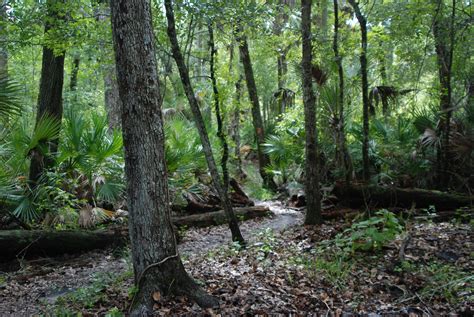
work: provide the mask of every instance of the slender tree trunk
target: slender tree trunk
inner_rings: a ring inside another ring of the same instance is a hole
[[[266,172],[265,169],[270,163],[270,158],[267,154],[263,152],[262,145],[265,141],[265,134],[256,85],[253,73],[253,70],[246,36],[242,34],[242,31],[238,25],[236,32],[236,37],[239,47],[240,59],[244,69],[248,92],[252,107],[251,109],[253,122],[257,144],[257,152],[259,164],[259,170],[265,186],[273,190],[276,190],[276,184],[274,183],[272,175]]]
[[[436,14],[432,29],[435,42],[435,47],[437,58],[440,88],[440,108],[442,115],[442,121],[440,127],[441,143],[438,156],[438,168],[439,180],[441,188],[447,188],[450,176],[449,172],[450,168],[449,164],[450,160],[450,123],[452,115],[451,103],[452,93],[451,79],[452,75],[452,65],[454,49],[454,27],[456,4],[455,0],[452,1],[452,12],[450,21],[444,17],[444,2],[441,0],[433,0],[437,6]]]
[[[223,174],[223,188],[226,196],[228,196],[229,176],[227,165],[228,160],[229,156],[229,149],[224,130],[223,125],[223,119],[221,113],[219,95],[215,73],[215,62],[217,53],[217,49],[215,48],[214,35],[213,29],[212,22],[209,22],[208,27],[209,36],[210,56],[210,74],[213,90],[214,103],[217,125],[217,135],[221,141],[222,151],[221,166]]]
[[[350,4],[354,10],[361,29],[361,45],[360,64],[361,68],[363,109],[363,143],[362,147],[363,165],[363,177],[365,181],[369,180],[370,176],[369,147],[369,109],[368,86],[367,57],[367,22],[365,16],[361,13],[359,5],[355,0],[348,0]]]
[[[306,211],[305,224],[310,225],[320,224],[322,221],[321,212],[318,156],[318,140],[316,122],[316,106],[315,97],[312,80],[312,54],[311,31],[311,10],[312,0],[302,0],[301,5],[302,54],[302,70],[305,124],[306,141],[305,146],[305,182],[306,204]]]
[[[334,10],[334,28],[333,49],[338,70],[338,85],[337,110],[337,124],[336,128],[337,140],[337,160],[344,171],[346,183],[349,184],[351,180],[352,168],[352,162],[346,145],[344,115],[344,71],[342,62],[342,58],[339,53],[339,15],[338,0],[333,0]]]
[[[44,45],[43,50],[41,75],[38,102],[38,106],[36,118],[36,125],[43,117],[48,116],[54,118],[61,122],[63,111],[62,94],[64,78],[64,68],[65,52],[61,52],[59,55],[54,53],[53,49]],[[29,178],[31,184],[34,186],[45,169],[51,167],[54,163],[52,156],[57,150],[58,144],[57,138],[54,140],[44,140],[43,142],[48,145],[47,153],[43,153],[39,148],[31,151],[31,158]],[[64,2],[61,0],[48,0],[46,4],[48,9],[48,20],[45,25],[45,34],[54,27],[52,24],[58,19],[64,19],[64,16],[59,17],[57,10],[58,6]]]
[[[158,291],[162,296],[171,293],[189,296],[203,307],[217,306],[217,300],[204,292],[185,271],[178,253],[170,216],[162,114],[160,90],[158,78],[150,2],[145,0],[110,0],[119,94],[122,101],[122,122],[125,152],[125,167],[129,213],[129,233],[131,242],[135,279],[138,291],[132,301],[131,316],[147,316],[152,314],[153,306],[152,294]]]
[[[104,83],[104,104],[107,115],[109,127],[112,129],[117,129],[121,127],[121,110],[122,106],[119,94],[115,68],[116,67],[114,62],[107,63],[102,63],[102,71]],[[95,13],[99,22],[104,22],[110,14],[109,0],[98,0],[100,4],[104,4],[104,6],[99,8]],[[107,52],[106,46],[105,42],[101,40],[99,43],[100,51]]]
[[[239,177],[244,177],[244,173],[242,167],[242,161],[240,153],[241,140],[240,139],[240,107],[242,91],[242,85],[243,77],[240,73],[239,78],[235,84],[235,105],[233,113],[233,117],[232,121],[233,121],[232,127],[233,133],[232,131],[233,138],[234,144],[235,142],[234,154],[236,158],[237,168],[238,174],[239,172]]]
[[[237,220],[233,211],[231,203],[225,190],[225,186],[221,183],[218,170],[214,159],[210,142],[203,118],[190,81],[189,73],[184,61],[178,42],[176,32],[174,14],[173,8],[171,0],[165,0],[166,15],[168,23],[167,31],[170,42],[171,43],[172,53],[177,65],[183,86],[191,108],[196,126],[202,143],[205,156],[214,186],[218,193],[224,210],[228,218],[229,223],[229,227],[232,233],[232,237],[233,241],[244,242]]]
[[[72,72],[71,71],[70,83],[69,87],[70,91],[76,91],[77,85],[78,75],[80,63],[80,57],[79,55],[75,55],[73,59]]]
[[[241,106],[240,106],[242,91],[242,85],[243,77],[237,66],[238,79],[235,83],[235,92],[233,100],[233,110],[231,116],[231,123],[229,129],[229,133],[234,143],[234,152],[235,162],[237,169],[237,175],[238,179],[243,179],[245,175],[242,169],[242,162],[240,152],[240,116]],[[229,48],[229,73],[233,74],[234,48],[234,43],[232,43]]]

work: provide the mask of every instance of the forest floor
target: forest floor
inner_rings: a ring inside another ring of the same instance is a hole
[[[267,203],[275,214],[273,218],[247,221],[240,226],[244,236],[249,242],[246,250],[230,242],[230,235],[226,226],[187,230],[179,247],[186,267],[190,273],[207,291],[220,299],[220,309],[203,310],[185,298],[162,298],[155,305],[157,315],[199,315],[284,314],[327,313],[339,316],[355,314],[425,316],[449,314],[472,315],[474,310],[474,242],[471,225],[458,222],[434,223],[427,220],[407,222],[404,232],[379,251],[344,253],[329,248],[330,242],[337,240],[336,235],[351,226],[343,220],[329,222],[314,228],[302,226],[303,212],[282,207],[279,203]],[[133,279],[128,250],[101,250],[77,256],[22,261],[20,270],[12,272],[0,272],[0,316],[65,315],[79,312],[86,316],[101,315],[118,316],[127,310],[133,290]]]

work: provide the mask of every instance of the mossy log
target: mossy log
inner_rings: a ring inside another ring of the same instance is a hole
[[[126,232],[122,231],[107,231],[103,230],[97,231],[55,231],[33,230],[4,230],[0,232],[0,262],[17,258],[30,257],[52,256],[69,253],[78,253],[95,249],[100,249],[111,246],[119,246],[125,244],[127,240]]]
[[[197,214],[186,216],[173,218],[172,220],[175,226],[180,227],[184,226],[189,227],[205,227],[223,224],[227,223],[227,219],[225,214],[223,210],[219,211]],[[234,208],[234,212],[237,218],[242,220],[246,220],[255,218],[268,216],[273,214],[268,207],[260,206],[253,207]]]
[[[427,208],[430,206],[435,206],[436,210],[451,210],[467,206],[472,206],[474,203],[474,197],[460,194],[450,193],[433,190],[429,190],[413,188],[403,188],[380,186],[376,186],[354,185],[348,186],[341,184],[336,184],[334,191],[335,195],[339,198],[341,204],[350,207],[355,208],[368,206],[372,208],[383,208],[396,207],[409,208],[413,207],[418,208]]]

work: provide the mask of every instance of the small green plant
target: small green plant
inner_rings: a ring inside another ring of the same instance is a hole
[[[395,269],[396,272],[414,272],[416,269],[416,265],[413,263],[407,260],[405,260],[401,262]]]
[[[469,301],[467,302],[474,300],[474,287],[472,286],[474,281],[474,275],[460,270],[453,265],[443,264],[436,262],[434,262],[426,266],[421,269],[421,273],[428,276],[428,282],[421,292],[421,296],[431,301],[433,297],[441,297],[445,299],[450,303],[455,304],[464,300]]]
[[[331,259],[325,258],[323,255],[324,251],[321,249],[311,255],[299,256],[291,260],[294,264],[301,265],[314,276],[321,276],[333,286],[339,289],[343,289],[345,287],[347,279],[352,268],[352,264],[348,258],[346,257],[344,253],[340,252],[331,255]]]
[[[276,240],[274,233],[274,231],[270,228],[266,228],[258,233],[257,236],[259,241],[253,245],[257,248],[257,259],[261,261],[263,260],[273,251]]]
[[[105,314],[105,317],[121,317],[125,315],[116,307],[115,307],[111,309]]]
[[[188,230],[189,229],[187,225],[181,225],[180,227],[179,225],[178,232],[178,237],[182,238],[181,239],[185,237]]]
[[[395,214],[387,210],[380,210],[373,216],[368,219],[357,222],[352,225],[351,228],[347,229],[342,233],[338,234],[334,240],[327,240],[322,246],[328,248],[333,246],[347,253],[352,253],[358,251],[374,251],[379,250],[390,242],[395,239],[396,236],[402,232],[403,228]]]

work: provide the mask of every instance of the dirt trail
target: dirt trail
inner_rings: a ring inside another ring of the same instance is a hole
[[[275,231],[280,231],[302,222],[302,212],[287,208],[277,201],[258,202],[258,206],[267,206],[274,213],[273,217],[247,221],[240,224],[240,228],[243,236],[249,242],[253,242],[257,234],[262,230],[269,228]],[[197,229],[193,229],[185,233],[185,237],[179,246],[179,249],[182,254],[192,254],[199,250],[199,252],[205,252],[220,246],[225,245],[231,241],[231,234],[226,224],[220,226]]]
[[[9,273],[0,271],[0,316],[28,316],[48,313],[48,304],[54,303],[58,297],[72,292],[82,287],[90,285],[96,280],[97,276],[108,274],[119,275],[130,269],[130,264],[125,259],[113,257],[109,251],[97,250],[79,256],[50,259],[43,259],[21,262],[22,269],[16,272]],[[253,242],[260,231],[267,228],[280,231],[302,222],[302,212],[285,208],[280,202],[261,202],[257,205],[267,205],[275,215],[269,218],[251,220],[241,223],[242,233],[249,243]],[[225,224],[220,226],[188,230],[179,248],[180,252],[184,255],[198,255],[227,244],[231,241],[230,231]]]

